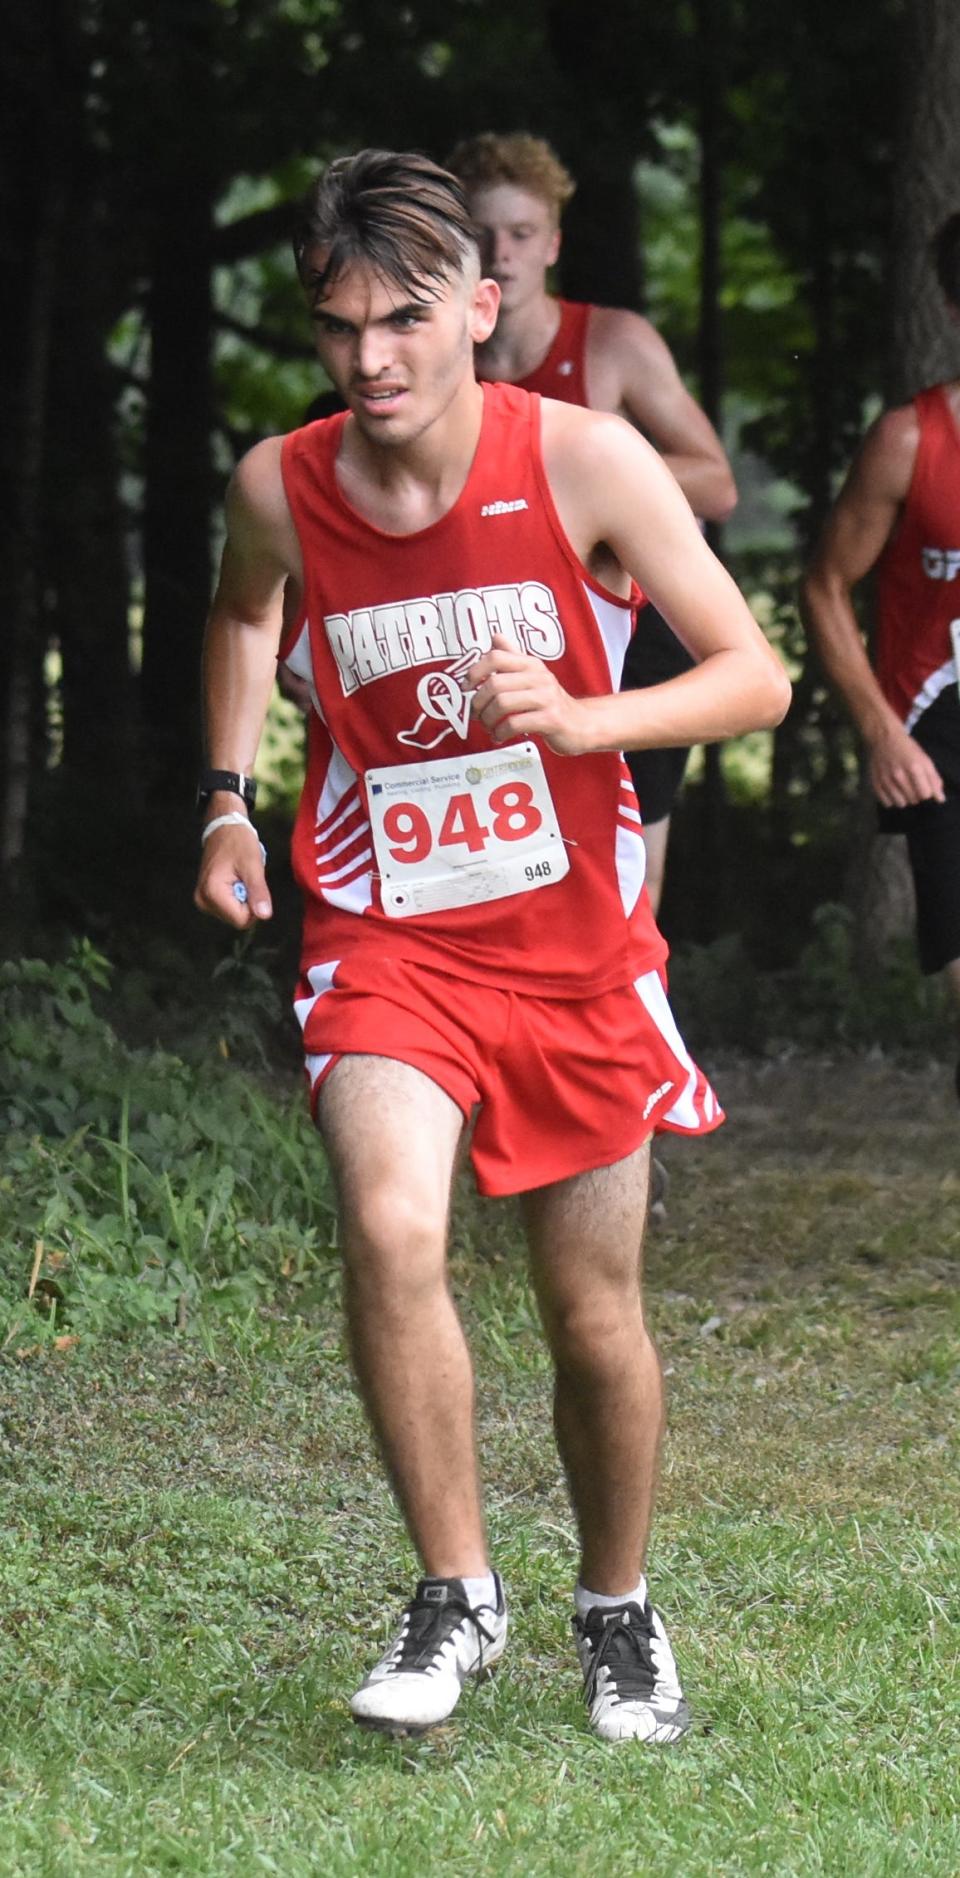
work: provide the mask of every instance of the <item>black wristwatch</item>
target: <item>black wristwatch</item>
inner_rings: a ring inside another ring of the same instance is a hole
[[[201,773],[198,784],[196,801],[198,809],[203,810],[215,792],[228,792],[239,796],[247,807],[252,810],[256,801],[257,785],[253,778],[242,773],[211,769]]]

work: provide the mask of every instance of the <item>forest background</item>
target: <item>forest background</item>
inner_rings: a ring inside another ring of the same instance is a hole
[[[680,1001],[698,1039],[767,1046],[771,1035],[937,1045],[943,1007],[912,965],[909,898],[889,853],[877,874],[855,740],[805,648],[795,601],[798,571],[863,426],[885,401],[960,370],[960,350],[925,258],[930,234],[957,203],[956,41],[950,1],[698,0],[666,7],[616,0],[597,10],[582,0],[171,0],[46,0],[10,21],[2,100],[9,156],[3,189],[5,420],[0,446],[7,627],[0,642],[2,936],[7,950],[54,956],[81,937],[118,964],[132,1023],[147,1030],[226,968],[252,1000],[292,976],[298,914],[283,855],[301,762],[296,716],[277,704],[263,759],[278,922],[253,954],[199,919],[190,902],[197,844],[192,798],[199,759],[198,649],[218,550],[222,493],[235,460],[262,435],[295,426],[322,387],[288,251],[293,206],[322,160],[365,144],[422,148],[442,160],[458,137],[484,128],[526,128],[549,137],[579,180],[566,225],[559,283],[568,295],[647,310],[730,446],[742,502],[719,547],[795,677],[795,706],[779,731],[702,753],[677,816],[664,912]]]

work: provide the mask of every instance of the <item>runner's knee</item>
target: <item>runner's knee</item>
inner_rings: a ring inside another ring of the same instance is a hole
[[[560,1368],[576,1371],[591,1371],[618,1361],[625,1345],[633,1349],[645,1333],[641,1299],[636,1288],[614,1286],[597,1294],[549,1300],[542,1305],[544,1327],[555,1361]]]
[[[385,1301],[400,1296],[411,1300],[445,1281],[446,1210],[432,1205],[420,1192],[413,1192],[390,1180],[373,1181],[344,1208],[342,1219],[342,1248],[349,1283],[362,1294],[368,1289],[379,1291]]]

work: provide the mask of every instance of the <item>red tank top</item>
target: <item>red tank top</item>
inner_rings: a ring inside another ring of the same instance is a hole
[[[913,402],[919,420],[919,442],[912,479],[899,523],[879,562],[877,599],[878,621],[876,664],[878,681],[886,698],[909,731],[956,677],[949,627],[960,615],[960,436],[943,385],[924,389]]]
[[[340,491],[335,468],[346,416],[320,420],[286,437],[282,457],[285,490],[304,556],[304,607],[280,651],[292,669],[312,682],[315,705],[309,720],[307,776],[293,837],[294,870],[305,896],[304,967],[372,946],[471,979],[547,996],[581,997],[626,983],[661,964],[667,951],[642,892],[645,858],[636,798],[622,755],[606,752],[568,759],[539,746],[571,869],[561,881],[489,902],[392,920],[384,913],[371,837],[365,771],[492,749],[486,729],[468,714],[457,681],[472,653],[489,646],[493,630],[504,633],[550,664],[562,685],[574,695],[607,695],[616,689],[631,625],[631,603],[601,587],[579,562],[559,522],[540,459],[539,400],[512,386],[486,384],[480,441],[464,487],[452,510],[428,528],[408,535],[387,535],[349,506]]]
[[[535,370],[514,383],[526,391],[584,407],[588,406],[586,386],[586,345],[591,305],[559,300],[560,324],[547,356]]]

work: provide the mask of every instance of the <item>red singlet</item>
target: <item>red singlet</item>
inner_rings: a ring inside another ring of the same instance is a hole
[[[603,589],[581,565],[563,531],[543,472],[538,399],[513,386],[485,384],[481,438],[463,491],[451,510],[436,523],[411,535],[389,535],[355,512],[341,494],[335,469],[345,415],[322,420],[290,434],[283,445],[283,483],[303,552],[304,608],[280,653],[313,687],[306,782],[293,839],[294,870],[305,896],[304,964],[356,955],[395,956],[472,980],[547,997],[582,998],[634,981],[663,962],[666,952],[643,891],[644,849],[636,798],[623,757],[610,751],[568,759],[539,746],[571,869],[562,880],[486,903],[391,920],[384,912],[373,852],[364,771],[462,756],[494,747],[457,683],[469,661],[499,631],[551,665],[563,687],[576,696],[607,695],[616,689],[630,632],[633,600]]]
[[[910,732],[943,691],[957,682],[949,625],[960,616],[960,435],[942,384],[922,391],[913,402],[919,422],[919,444],[912,478],[900,522],[879,563],[878,590],[877,678],[885,697]]]
[[[558,302],[560,310],[560,324],[547,356],[537,368],[515,383],[523,390],[588,408],[586,385],[586,349],[589,320],[592,309],[590,305],[562,300]]]

